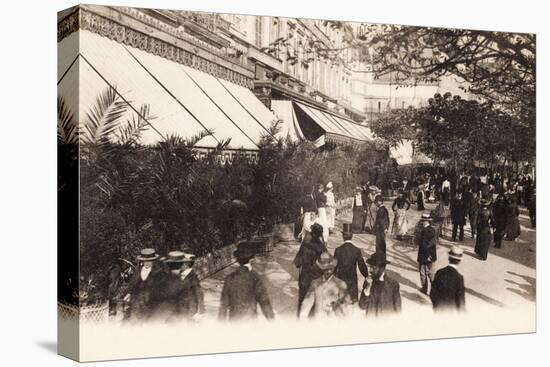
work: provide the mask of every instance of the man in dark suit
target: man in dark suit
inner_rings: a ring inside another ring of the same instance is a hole
[[[418,242],[419,246],[418,251],[417,261],[419,265],[419,269],[421,285],[421,292],[428,295],[428,282],[433,285],[433,276],[432,269],[433,263],[437,260],[436,243],[436,234],[435,230],[431,225],[432,217],[428,214],[422,214],[421,223],[423,227],[419,234]]]
[[[463,250],[457,246],[453,246],[449,252],[449,265],[437,271],[432,286],[432,290],[430,296],[433,305],[434,311],[447,311],[452,310],[461,311],[465,311],[465,291],[464,278],[458,271],[458,266],[463,256]]]
[[[384,254],[375,253],[366,261],[370,266],[370,271],[372,278],[371,282],[365,280],[361,298],[358,305],[366,311],[367,316],[374,316],[374,317],[392,314],[401,313],[401,304],[400,287],[398,282],[392,279],[385,274],[386,265],[389,264]]]
[[[379,253],[385,257],[386,255],[386,239],[385,239],[390,223],[388,210],[384,207],[382,195],[377,195],[374,201],[377,207],[377,211],[375,223],[373,228],[376,238],[376,252]]]
[[[170,271],[165,273],[159,285],[152,293],[152,306],[155,316],[164,319],[168,322],[175,320],[185,319],[189,320],[196,315],[203,315],[205,311],[204,302],[204,297],[198,277],[193,269],[195,255],[181,251],[170,251],[164,261]]]
[[[264,284],[259,274],[251,268],[250,260],[256,255],[251,243],[245,242],[241,242],[234,254],[239,264],[239,268],[231,274],[226,277],[221,296],[221,302],[219,312],[219,320],[241,320],[257,318],[257,306],[259,305],[264,315],[267,319],[274,319],[274,314],[268,294]]]
[[[451,202],[451,216],[453,225],[452,234],[452,241],[456,241],[457,235],[457,231],[458,233],[460,242],[464,240],[464,228],[466,217],[466,208],[460,192],[455,196]]]
[[[357,267],[364,277],[368,277],[368,269],[360,250],[352,242],[353,235],[351,231],[351,224],[345,223],[343,226],[343,236],[344,244],[335,249],[334,257],[338,260],[335,272],[336,277],[337,277],[345,282],[352,302],[357,302],[358,298]]]

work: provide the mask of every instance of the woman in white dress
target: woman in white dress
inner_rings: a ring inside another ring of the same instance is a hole
[[[329,232],[333,232],[333,230],[335,226],[335,205],[336,207],[335,200],[333,190],[333,186],[332,182],[328,182],[326,186],[325,197],[326,195],[326,213]]]

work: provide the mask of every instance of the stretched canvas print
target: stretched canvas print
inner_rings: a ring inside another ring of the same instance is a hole
[[[80,5],[58,13],[58,335],[59,354],[81,361],[182,355],[535,332],[536,301],[535,34],[437,28],[269,16],[260,16],[90,5]]]

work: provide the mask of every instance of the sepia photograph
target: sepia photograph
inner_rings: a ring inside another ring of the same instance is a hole
[[[376,23],[296,17],[251,15],[100,5],[79,5],[57,13],[57,267],[58,354],[83,361],[173,356],[526,333],[536,333],[537,289],[536,200],[536,34]]]

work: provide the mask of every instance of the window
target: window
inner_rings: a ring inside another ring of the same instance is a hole
[[[261,48],[262,46],[262,21],[262,17],[258,16],[257,18],[256,16],[255,31],[255,43],[256,47]]]

